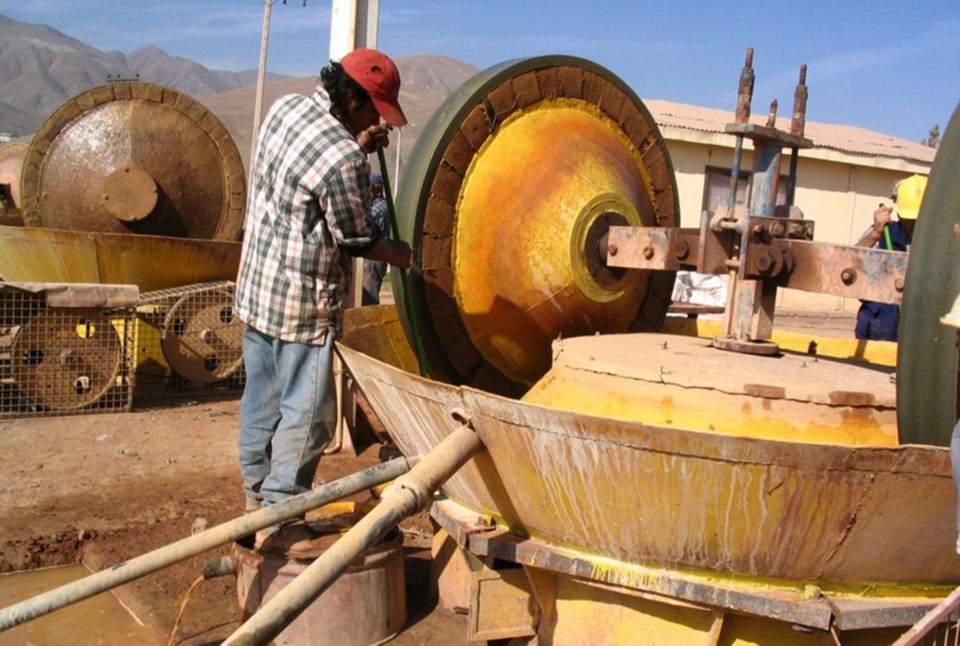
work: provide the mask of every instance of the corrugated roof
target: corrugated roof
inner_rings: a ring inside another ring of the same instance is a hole
[[[814,148],[833,150],[852,155],[898,159],[932,165],[937,149],[857,127],[806,121],[805,136],[814,142]],[[710,133],[725,133],[726,125],[734,120],[734,110],[722,110],[658,100],[644,99],[644,103],[658,124]],[[778,117],[777,124],[778,129],[789,131],[791,119]],[[750,122],[764,125],[767,120],[767,114],[753,114]]]

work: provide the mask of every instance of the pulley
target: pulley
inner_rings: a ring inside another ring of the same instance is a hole
[[[190,381],[198,383],[211,383],[229,378],[243,365],[242,340],[244,325],[240,319],[234,316],[232,288],[199,290],[182,296],[171,306],[164,319],[161,335],[161,347],[168,364],[180,375]]]
[[[51,308],[36,315],[20,327],[13,337],[10,358],[14,383],[30,402],[47,410],[73,410],[95,403],[110,389],[115,386],[123,362],[123,348],[120,337],[109,318],[99,310],[82,308]]]

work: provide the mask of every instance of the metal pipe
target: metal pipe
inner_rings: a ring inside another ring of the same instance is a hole
[[[461,426],[449,435],[414,468],[385,491],[377,506],[246,622],[224,642],[224,646],[257,645],[269,643],[346,570],[371,547],[383,539],[401,520],[425,507],[430,500],[433,492],[482,448],[482,442],[469,426]]]
[[[427,364],[425,350],[418,326],[416,317],[411,315],[414,311],[409,278],[406,270],[402,268],[397,268],[400,278],[401,299],[408,316],[410,339],[418,364],[420,376],[426,376]],[[384,186],[384,194],[387,204],[392,236],[394,240],[401,240],[390,180],[387,170],[387,166],[383,149],[379,148],[377,153]]]
[[[308,511],[391,480],[407,472],[416,460],[403,458],[396,458],[304,493],[204,531],[94,574],[0,610],[0,632],[108,590],[219,546],[239,539],[261,529],[304,514]]]
[[[754,87],[753,48],[748,48],[746,54],[739,82],[737,106],[735,112],[735,123],[748,123],[750,120],[752,99]],[[739,180],[744,138],[742,134],[737,135],[731,170],[730,185],[730,194],[727,200],[727,211],[728,217],[734,217],[737,192]]]

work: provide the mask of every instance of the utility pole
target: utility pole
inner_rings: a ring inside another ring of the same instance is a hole
[[[276,0],[264,0],[264,13],[260,54],[252,131],[250,154],[247,167],[247,177],[252,177],[256,154],[257,143],[261,118],[269,36],[272,7]]]

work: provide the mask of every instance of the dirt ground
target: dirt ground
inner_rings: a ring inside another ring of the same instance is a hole
[[[6,572],[80,562],[97,571],[188,536],[194,527],[213,526],[241,515],[244,506],[235,445],[238,424],[239,392],[225,397],[170,400],[134,412],[0,420],[0,470],[6,482],[0,492],[0,571]],[[429,518],[422,514],[403,523],[409,622],[406,629],[391,644],[465,644],[465,619],[438,607],[429,592]],[[155,635],[158,643],[167,643],[183,597],[206,563],[229,552],[225,546],[117,588],[116,595]],[[187,644],[217,644],[238,627],[235,578],[228,576],[202,581],[191,595],[174,643]],[[319,469],[327,482],[377,463],[380,444],[370,443],[355,457],[342,453],[325,456]],[[88,633],[75,643],[99,643]]]

